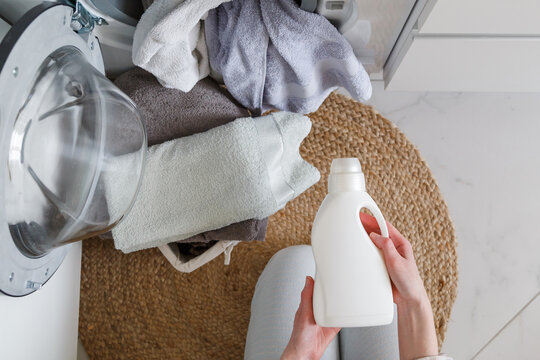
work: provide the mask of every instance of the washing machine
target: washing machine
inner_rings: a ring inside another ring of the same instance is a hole
[[[146,154],[146,132],[142,119],[132,101],[107,78],[131,68],[131,43],[134,29],[142,10],[138,1],[92,0],[54,2],[40,2],[25,0],[0,0],[0,320],[0,359],[74,359],[76,354],[81,255],[81,241],[109,231],[129,212],[138,191]]]

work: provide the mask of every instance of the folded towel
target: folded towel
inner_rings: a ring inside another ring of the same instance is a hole
[[[249,112],[238,104],[227,91],[210,78],[204,79],[197,83],[190,92],[186,93],[175,89],[163,88],[152,74],[140,68],[135,68],[119,76],[115,81],[115,85],[130,97],[136,105],[146,124],[148,140],[149,145],[158,144],[181,137],[187,136],[206,131],[225,124],[236,119],[249,116]]]
[[[149,148],[144,175],[139,193],[131,212],[113,231],[116,247],[126,253],[185,239],[200,233],[252,218],[263,219],[284,207],[288,201],[297,196],[319,180],[320,175],[316,168],[304,161],[299,154],[299,146],[310,130],[311,122],[307,117],[296,114],[282,112],[255,119],[243,118],[205,132],[167,142]],[[112,178],[107,187],[108,194],[122,189],[116,187]]]
[[[301,10],[293,0],[235,0],[210,11],[205,22],[206,38],[211,67],[222,75],[225,84],[233,96],[243,105],[253,110],[265,111],[273,108],[301,113],[308,113],[316,110],[328,95],[339,86],[344,87],[355,99],[363,101],[371,97],[371,86],[368,74],[355,56],[352,47],[333,25],[323,16]]]
[[[249,116],[249,112],[244,108],[238,105],[229,93],[209,78],[204,79],[197,83],[193,89],[187,93],[174,89],[163,88],[152,74],[140,68],[135,68],[117,77],[115,81],[116,85],[133,100],[146,123],[149,145],[158,144],[181,137],[187,136],[206,131],[225,124],[236,119]],[[261,241],[265,239],[267,223],[266,219],[251,219],[199,234],[180,241],[192,243],[202,242],[207,243],[217,240]],[[108,233],[101,237],[112,239],[112,234]]]
[[[201,29],[201,21],[206,15],[208,10],[216,7],[227,0],[157,0],[149,6],[142,16],[135,30],[133,42],[132,55],[133,63],[149,71],[155,75],[163,86],[182,90],[186,92],[192,89],[197,82],[208,75],[210,71],[204,33]]]

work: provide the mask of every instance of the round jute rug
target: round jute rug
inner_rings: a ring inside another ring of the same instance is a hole
[[[266,242],[239,244],[233,252],[230,266],[224,266],[222,256],[189,275],[174,270],[157,248],[126,255],[115,250],[112,242],[93,239],[84,243],[83,252],[79,335],[91,359],[241,359],[250,315],[250,302],[257,279],[270,257],[280,249],[291,245],[309,243],[311,225],[315,214],[326,193],[329,167],[334,157],[359,157],[365,173],[368,190],[387,218],[412,242],[417,262],[433,307],[438,339],[442,343],[457,289],[457,267],[456,242],[452,223],[447,208],[434,179],[418,151],[394,125],[371,108],[337,94],[332,94],[317,111],[310,115],[314,127],[300,148],[304,158],[321,170],[322,180],[271,217]]]

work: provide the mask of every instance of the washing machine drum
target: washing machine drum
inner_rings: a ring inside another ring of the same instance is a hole
[[[0,47],[0,215],[0,289],[3,293],[14,296],[26,295],[40,288],[60,265],[67,251],[66,244],[108,231],[127,214],[133,203],[139,186],[146,150],[146,133],[140,116],[131,100],[111,83],[105,76],[99,41],[93,33],[92,27],[74,26],[74,7],[57,3],[42,3],[28,12],[4,34]]]

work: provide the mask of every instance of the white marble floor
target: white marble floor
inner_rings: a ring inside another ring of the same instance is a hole
[[[449,207],[458,238],[459,272],[458,296],[453,309],[443,350],[457,359],[540,359],[540,234],[537,228],[540,222],[540,94],[474,93],[437,93],[385,92],[381,82],[375,82],[373,96],[370,102],[379,112],[392,121],[415,143],[431,168]]]

